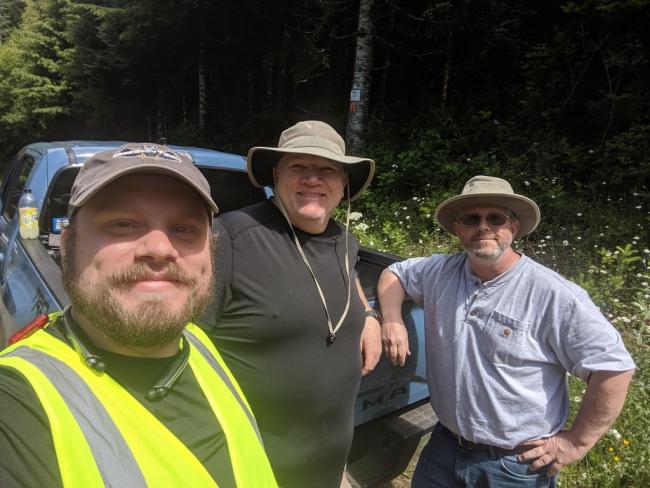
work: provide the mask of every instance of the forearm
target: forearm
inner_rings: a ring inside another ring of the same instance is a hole
[[[358,291],[358,294],[363,305],[365,310],[368,310],[372,308],[369,304],[369,303],[365,295],[363,288],[359,279],[358,276],[355,279],[356,286]]]
[[[362,374],[365,375],[374,369],[381,356],[381,329],[379,321],[376,317],[366,315],[364,327],[361,336],[361,342],[360,344],[362,356]],[[356,283],[358,293],[366,311],[372,309],[367,300],[359,279],[357,276]]]
[[[601,371],[592,373],[590,378],[579,410],[574,422],[569,431],[574,440],[575,444],[588,450],[592,448],[618,417],[623,407],[629,384],[635,370],[620,372]]]
[[[386,268],[382,273],[377,287],[379,300],[383,317],[385,322],[402,322],[402,305],[406,298],[406,294],[399,279],[391,272]]]

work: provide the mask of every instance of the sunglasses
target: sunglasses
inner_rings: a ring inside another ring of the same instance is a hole
[[[484,218],[488,225],[496,227],[504,225],[510,217],[510,216],[504,214],[496,213],[490,213]],[[482,222],[483,218],[481,215],[473,213],[461,215],[458,219],[460,223],[466,226],[477,226]]]

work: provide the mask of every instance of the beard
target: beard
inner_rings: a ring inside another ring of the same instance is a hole
[[[493,237],[496,245],[488,247],[484,246],[479,243],[475,243],[472,239],[468,244],[463,246],[466,252],[481,260],[489,262],[496,262],[502,257],[506,249],[507,249],[511,243],[505,242],[497,237]],[[479,235],[474,237],[475,238],[483,237]]]
[[[178,339],[185,326],[201,315],[206,309],[212,297],[214,289],[214,277],[207,286],[200,286],[197,279],[175,263],[171,262],[161,271],[164,275],[164,279],[172,281],[188,289],[188,298],[179,311],[172,310],[163,297],[152,295],[144,298],[135,310],[127,309],[117,298],[117,292],[131,286],[133,282],[147,277],[152,271],[150,267],[143,263],[135,263],[117,270],[102,283],[90,284],[82,280],[74,258],[76,236],[72,229],[68,229],[67,249],[62,261],[63,285],[70,296],[74,309],[83,314],[94,327],[115,343],[125,346],[140,347],[153,347],[167,344]]]

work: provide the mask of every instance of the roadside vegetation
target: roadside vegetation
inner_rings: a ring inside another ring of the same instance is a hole
[[[573,145],[551,138],[531,146],[531,151],[517,156],[507,156],[499,144],[475,154],[454,153],[452,141],[429,127],[413,128],[402,149],[389,151],[382,136],[374,147],[379,169],[373,188],[360,202],[353,204],[351,228],[362,244],[406,257],[460,251],[457,241],[439,228],[433,218],[435,207],[444,199],[460,192],[465,181],[476,174],[503,176],[511,181],[515,192],[529,196],[541,206],[542,222],[534,233],[516,244],[521,251],[584,287],[603,313],[621,333],[638,366],[623,413],[612,428],[580,463],[563,470],[560,482],[561,487],[650,487],[650,420],[647,411],[650,400],[650,244],[648,229],[650,225],[649,191],[646,180],[640,175],[647,170],[642,140],[629,144],[616,143],[604,148]],[[570,377],[571,419],[577,411],[586,386],[579,380]],[[611,164],[613,158],[629,161],[625,168]],[[631,133],[622,138],[630,142]],[[584,174],[574,170],[583,167]]]
[[[533,198],[542,208],[542,221],[537,231],[518,243],[520,250],[585,287],[603,312],[621,332],[638,366],[622,417],[584,461],[562,472],[561,487],[650,487],[650,421],[645,411],[650,403],[650,250],[649,215],[650,81],[650,0],[610,0],[545,2],[505,1],[390,0],[376,3],[371,16],[375,26],[367,36],[373,45],[369,74],[366,141],[357,154],[375,158],[378,171],[369,191],[354,206],[353,230],[363,244],[407,257],[459,250],[457,243],[438,228],[432,217],[438,202],[459,192],[467,179],[480,173],[509,179],[515,190]],[[0,166],[6,165],[16,149],[35,140],[90,139],[156,141],[164,137],[169,143],[207,147],[244,154],[253,145],[274,145],[280,132],[299,120],[323,119],[344,133],[349,114],[365,107],[350,102],[361,2],[331,0],[219,2],[157,0],[0,0]],[[571,379],[572,398],[580,398],[584,385]],[[572,400],[572,413],[580,404]]]

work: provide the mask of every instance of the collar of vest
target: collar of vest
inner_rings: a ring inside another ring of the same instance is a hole
[[[64,336],[65,340],[80,356],[86,366],[99,373],[104,373],[108,366],[104,358],[104,353],[117,354],[96,347],[72,317],[70,305],[61,312],[51,315],[51,325]],[[180,337],[179,350],[169,366],[153,384],[146,395],[148,401],[159,401],[167,395],[186,367],[189,359],[190,345],[184,333]]]

